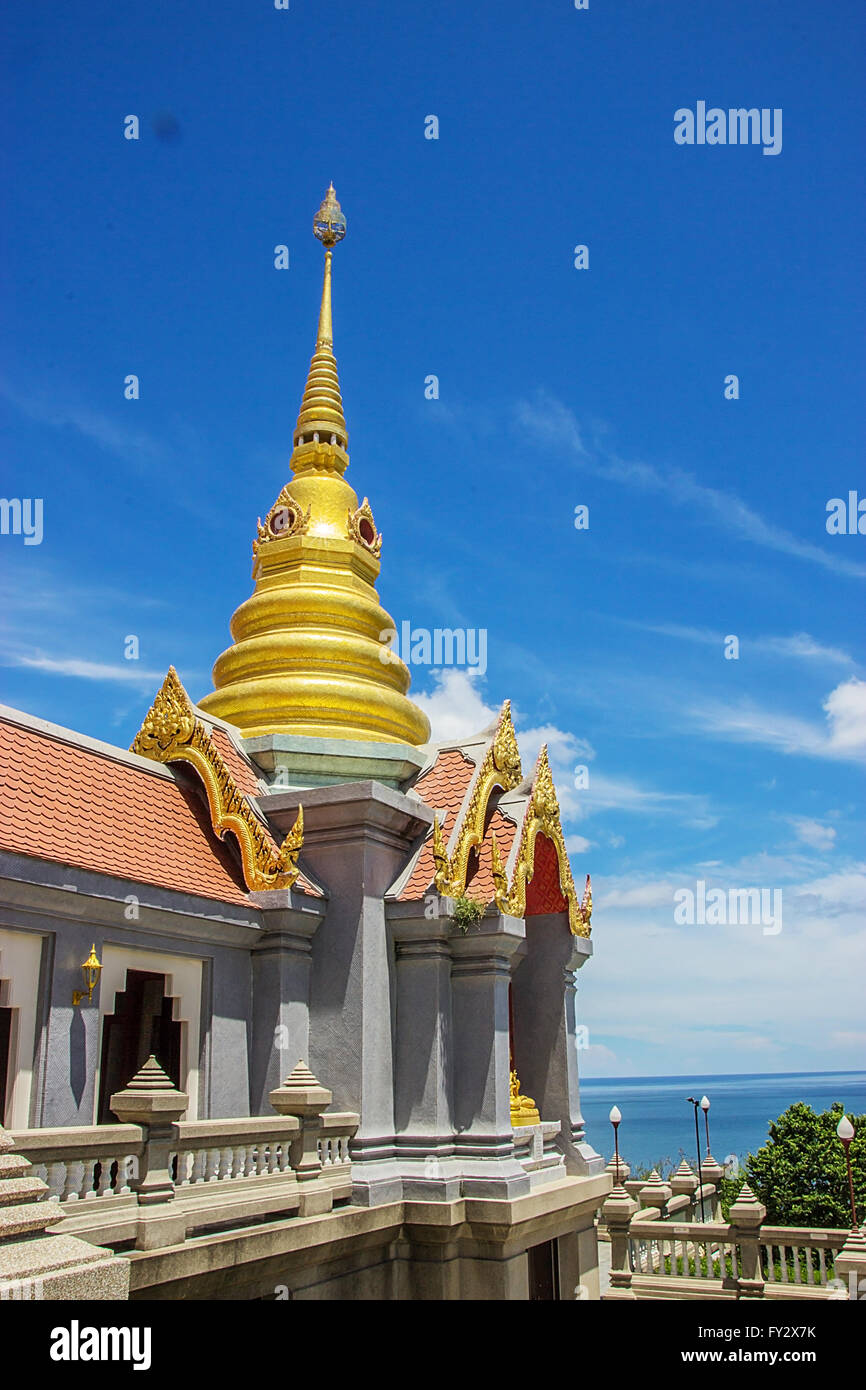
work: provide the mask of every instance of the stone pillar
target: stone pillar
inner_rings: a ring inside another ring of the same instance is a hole
[[[362,1119],[352,1149],[359,1194],[367,1179],[359,1161],[391,1158],[395,1145],[393,1035],[394,950],[385,916],[384,896],[405,864],[420,834],[432,823],[433,812],[417,800],[375,782],[369,781],[273,793],[259,799],[271,822],[286,830],[293,823],[300,802],[304,809],[304,863],[330,894],[325,917],[314,938],[310,998],[310,1065],[318,1074],[328,1076],[337,1109],[359,1112]]]
[[[139,1214],[136,1249],[147,1250],[183,1243],[186,1233],[185,1217],[173,1210],[175,1190],[169,1167],[170,1154],[175,1145],[174,1125],[186,1111],[189,1099],[187,1094],[177,1090],[156,1059],[152,1054],[125,1089],[110,1096],[109,1107],[121,1122],[139,1124],[145,1129],[145,1145],[138,1176],[130,1185],[137,1195]]]
[[[530,1189],[528,1175],[513,1157],[513,1136],[510,1111],[510,1057],[509,990],[512,956],[524,938],[523,921],[499,915],[486,917],[464,934],[456,930],[451,938],[452,964],[455,1154],[462,1159],[485,1159],[473,1173],[471,1163],[464,1164],[464,1195],[517,1197]],[[498,1168],[489,1160],[500,1159]]]
[[[429,919],[417,915],[418,904],[394,904],[389,915],[395,940],[396,960],[395,1120],[398,1156],[421,1159],[445,1157],[453,1153],[452,1017],[451,986],[453,920],[448,914]]]
[[[716,1221],[721,1221],[722,1217],[721,1208],[721,1181],[724,1175],[724,1170],[710,1154],[702,1160],[701,1169],[704,1184],[712,1186],[714,1190],[711,1195],[705,1197],[704,1201],[709,1220]]]
[[[834,1265],[835,1281],[841,1281],[845,1289],[845,1296],[852,1301],[866,1301],[866,1238],[861,1230],[854,1228],[849,1234],[844,1245],[836,1257]]]
[[[571,935],[566,913],[536,915],[526,919],[526,942],[514,964],[512,982],[515,1064],[523,1091],[535,1100],[543,1120],[560,1120],[567,1171],[576,1176],[603,1172],[603,1160],[585,1140],[585,1126],[580,1107],[578,1033],[576,1014],[576,972],[592,954],[591,941]]]
[[[47,1233],[48,1229],[63,1221],[66,1214],[56,1198],[43,1199],[48,1186],[30,1173],[32,1164],[21,1155],[14,1153],[14,1141],[0,1125],[0,1300],[30,1301],[55,1300],[117,1301],[128,1299],[130,1269],[128,1260],[75,1237]]]
[[[298,1215],[302,1217],[321,1214],[332,1209],[333,1203],[331,1191],[324,1185],[310,1186],[323,1172],[318,1150],[318,1142],[321,1131],[320,1117],[331,1103],[333,1093],[321,1085],[303,1061],[299,1061],[282,1086],[271,1091],[269,1097],[272,1108],[280,1114],[296,1116],[301,1119],[301,1131],[290,1148],[290,1164],[298,1180],[300,1201]]]
[[[622,1186],[616,1186],[602,1205],[602,1212],[609,1234],[611,1246],[610,1289],[602,1296],[604,1301],[635,1300],[636,1296],[632,1288],[632,1274],[629,1253],[629,1225],[638,1209],[637,1204]]]
[[[762,1298],[764,1293],[764,1281],[761,1269],[759,1240],[761,1225],[766,1217],[766,1207],[757,1200],[749,1185],[745,1182],[735,1202],[729,1209],[730,1240],[737,1243],[739,1254],[739,1274],[737,1278],[738,1299]]]
[[[263,934],[252,953],[252,998],[250,1058],[250,1114],[266,1114],[269,1092],[277,1087],[296,1057],[309,1057],[310,1040],[309,1013],[313,937],[324,916],[325,902],[318,911],[299,905],[301,899],[290,890],[272,890],[249,895],[262,911]]]

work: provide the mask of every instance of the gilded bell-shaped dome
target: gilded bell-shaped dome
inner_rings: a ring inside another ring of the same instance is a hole
[[[236,725],[245,737],[277,734],[421,745],[431,732],[427,716],[409,699],[410,673],[388,642],[395,624],[379,602],[374,585],[379,573],[382,542],[367,497],[361,502],[343,476],[349,462],[347,433],[333,340],[331,296],[332,250],[345,234],[346,224],[332,184],[314,220],[314,233],[325,247],[324,280],[317,337],[293,438],[291,477],[260,526],[254,545],[254,592],[236,611],[231,622],[232,645],[218,658],[213,669],[214,692],[199,701],[201,708]]]

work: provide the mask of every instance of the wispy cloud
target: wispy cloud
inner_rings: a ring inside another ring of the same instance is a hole
[[[0,395],[20,414],[38,424],[60,430],[71,428],[106,452],[142,467],[167,459],[168,453],[164,445],[140,429],[126,422],[120,423],[110,416],[79,402],[58,400],[46,393],[21,391],[4,378],[0,378]]]
[[[768,635],[753,637],[738,632],[741,654],[755,652],[785,659],[816,662],[824,665],[832,664],[850,667],[856,665],[855,659],[843,649],[826,645],[807,633],[799,633],[788,636]],[[657,635],[716,648],[721,654],[728,634],[708,628],[691,626],[669,622],[655,623],[609,615],[606,619],[628,627]]]
[[[833,849],[836,838],[836,829],[815,819],[791,817],[789,821],[800,841],[817,850],[824,851]]]
[[[108,682],[150,687],[161,684],[165,673],[140,668],[136,662],[101,663],[76,658],[50,657],[38,652],[20,653],[6,651],[0,653],[0,666],[36,670],[51,676],[69,677],[98,682]]]
[[[603,444],[597,444],[593,452],[586,447],[577,421],[572,411],[548,392],[539,391],[533,399],[519,402],[515,408],[517,425],[535,440],[555,444],[570,451],[575,462],[583,469],[607,480],[648,493],[666,496],[676,505],[689,507],[696,518],[705,517],[746,540],[766,548],[818,564],[834,572],[860,578],[866,577],[866,565],[849,560],[838,550],[820,548],[767,521],[735,494],[707,486],[683,469],[669,468],[664,471],[646,462],[625,460]]]
[[[822,704],[827,718],[824,725],[782,714],[776,709],[762,707],[748,701],[736,705],[715,700],[692,706],[690,714],[707,733],[734,741],[758,744],[786,753],[839,761],[866,762],[866,681],[853,677],[838,685]]]

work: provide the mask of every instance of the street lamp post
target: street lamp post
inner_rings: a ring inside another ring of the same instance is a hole
[[[844,1114],[837,1126],[836,1132],[845,1150],[852,1224],[852,1230],[858,1230],[854,1189],[850,1153],[850,1146],[855,1134],[855,1130],[853,1124]]]
[[[618,1147],[618,1128],[622,1118],[620,1110],[615,1104],[610,1111],[609,1118],[614,1130],[615,1154],[616,1178],[616,1185],[620,1184],[620,1163]]]
[[[700,1107],[704,1113],[706,1137],[706,1157],[711,1158],[711,1152],[709,1135],[708,1116],[710,1105],[709,1098],[705,1095],[701,1098]]]
[[[696,1135],[696,1148],[698,1163],[698,1190],[700,1193],[700,1217],[701,1221],[705,1221],[703,1202],[701,1160],[698,1114],[698,1109],[701,1102],[691,1096],[686,1100],[694,1106],[695,1131]]]

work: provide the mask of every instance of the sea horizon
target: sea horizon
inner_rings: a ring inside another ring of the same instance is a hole
[[[820,1113],[840,1100],[847,1114],[866,1114],[866,1069],[739,1073],[688,1072],[671,1075],[581,1078],[581,1105],[589,1144],[608,1159],[614,1148],[608,1112],[615,1103],[623,1114],[619,1132],[620,1154],[633,1168],[655,1166],[665,1162],[676,1166],[683,1156],[694,1169],[697,1162],[693,1107],[687,1103],[687,1094],[710,1099],[709,1122],[711,1152],[721,1164],[735,1157],[740,1162],[767,1142],[769,1127],[789,1106],[801,1100]],[[703,1115],[699,1119],[701,1155],[707,1151]]]

